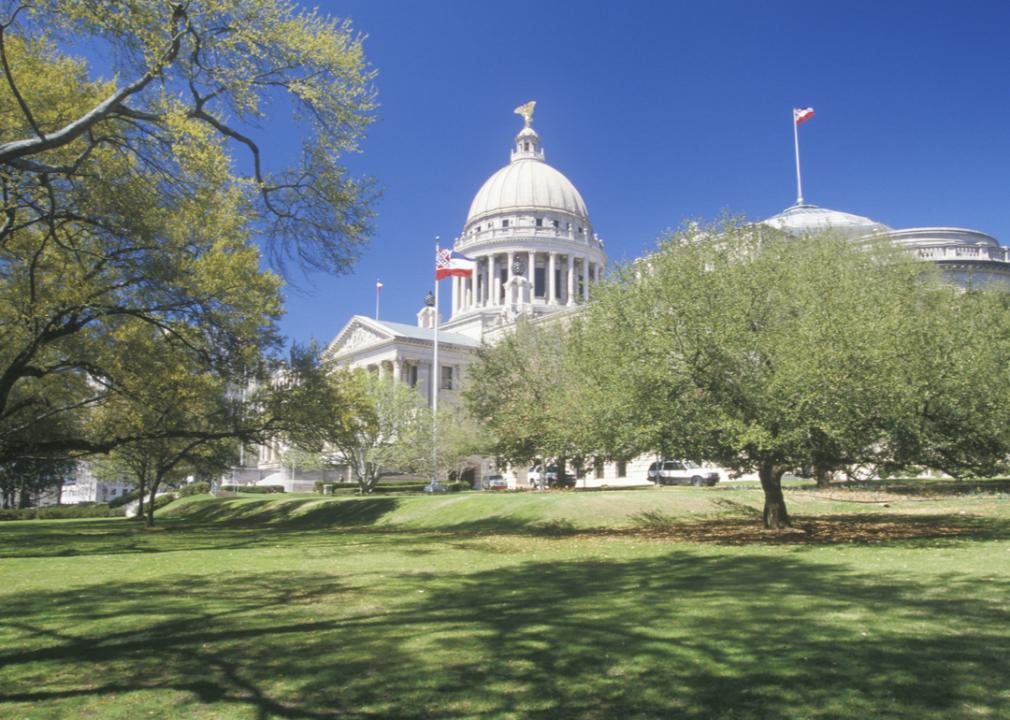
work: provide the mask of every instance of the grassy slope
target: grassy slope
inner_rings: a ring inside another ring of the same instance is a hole
[[[347,498],[321,502],[316,498],[187,499],[162,515],[160,528],[146,532],[123,520],[9,522],[0,525],[0,717],[389,718],[765,718],[928,718],[1010,717],[1010,581],[1010,503],[1000,495],[929,498],[910,496],[790,493],[791,506],[806,529],[787,540],[751,531],[760,496],[752,490],[672,488],[629,492]],[[825,526],[858,529],[825,536]]]

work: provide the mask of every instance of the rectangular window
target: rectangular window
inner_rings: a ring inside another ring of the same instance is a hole
[[[627,462],[622,460],[616,463],[617,477],[620,478],[627,478]]]
[[[546,285],[546,269],[541,267],[542,268],[535,268],[534,275],[534,293],[536,297],[544,297],[546,293],[545,287]]]
[[[543,226],[543,219],[541,218],[536,218],[535,221],[535,226],[539,228]]]
[[[418,365],[407,365],[407,380],[410,387],[416,387],[418,382]]]
[[[562,290],[562,273],[561,269],[555,269],[555,278],[554,282],[555,296],[556,299],[560,299],[562,296],[561,288]]]
[[[441,378],[440,389],[447,390],[453,390],[453,368],[450,366],[441,366]]]
[[[502,227],[504,228],[508,228],[509,226],[509,221],[508,219],[504,219],[503,221],[502,219]]]
[[[594,464],[595,478],[599,480],[604,479],[604,463],[602,459],[596,458]]]
[[[557,220],[553,220],[553,227],[556,229],[560,228],[559,227],[559,221]]]

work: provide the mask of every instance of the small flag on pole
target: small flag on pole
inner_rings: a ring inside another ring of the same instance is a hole
[[[476,260],[465,256],[449,249],[436,249],[435,277],[436,281],[452,276],[467,277],[471,276],[476,269]]]
[[[383,288],[383,284],[381,281],[377,280],[376,283],[376,288],[377,290],[381,290]]]
[[[797,125],[809,119],[814,116],[814,108],[794,108],[793,112],[795,125]]]

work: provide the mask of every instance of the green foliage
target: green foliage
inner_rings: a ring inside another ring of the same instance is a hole
[[[385,474],[430,470],[431,414],[423,399],[412,387],[360,370],[349,370],[323,360],[313,348],[295,354],[292,363],[297,381],[289,385],[292,411],[289,417],[288,441],[300,452],[319,457],[323,465],[348,465],[362,493],[370,492]]]
[[[373,75],[362,55],[361,40],[348,25],[278,0],[200,0],[184,3],[96,3],[89,0],[43,0],[0,9],[0,195],[0,462],[27,456],[102,453],[151,434],[136,423],[92,422],[94,408],[157,400],[143,383],[170,358],[169,379],[181,372],[242,387],[270,376],[264,357],[278,346],[274,323],[280,312],[279,277],[263,270],[254,237],[263,238],[276,267],[288,261],[337,273],[347,269],[368,232],[370,183],[349,178],[340,157],[354,151],[374,109]],[[293,154],[291,166],[271,161],[256,142],[269,103],[273,112],[289,107],[303,132],[304,152]],[[115,80],[95,81],[86,63],[66,55],[65,48],[85,45],[115,61]],[[209,431],[162,423],[155,436],[193,439]]]
[[[16,509],[0,509],[0,521],[19,520],[50,520],[59,519],[120,517],[124,515],[124,508],[110,504],[89,504],[57,505]]]
[[[183,485],[178,492],[179,497],[186,497],[201,494],[208,494],[210,491],[210,483],[206,481],[198,481]]]
[[[487,430],[484,443],[500,461],[523,464],[539,457],[570,457],[572,427],[565,422],[561,410],[563,396],[570,384],[565,372],[564,348],[567,337],[566,328],[558,323],[544,326],[521,320],[512,332],[493,345],[482,345],[468,369],[468,382],[462,392],[467,412]]]
[[[757,471],[766,490],[765,524],[772,528],[789,525],[780,479],[786,470],[807,466],[821,473],[854,465],[892,469],[915,463],[952,473],[991,474],[1005,468],[1010,449],[1010,299],[1002,292],[963,292],[942,284],[933,266],[917,260],[884,239],[855,241],[828,233],[794,239],[766,227],[727,222],[707,227],[692,225],[664,239],[656,253],[616,272],[611,282],[598,286],[586,314],[572,321],[524,327],[498,345],[480,350],[465,395],[471,412],[490,428],[499,457],[518,464],[540,457],[632,457],[645,454],[713,461],[735,472]]]

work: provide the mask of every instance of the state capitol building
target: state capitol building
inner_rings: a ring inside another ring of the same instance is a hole
[[[526,125],[517,133],[508,163],[491,175],[476,192],[453,250],[477,261],[477,268],[470,278],[451,277],[451,301],[441,303],[450,316],[439,323],[439,367],[433,367],[435,308],[428,304],[418,312],[415,323],[398,323],[353,315],[325,350],[328,357],[349,367],[367,369],[416,388],[431,403],[437,385],[440,402],[455,402],[471,355],[483,343],[492,343],[524,316],[536,321],[576,311],[589,297],[593,283],[604,277],[607,261],[603,240],[595,233],[586,204],[573,183],[561,172],[547,163],[539,135],[531,126],[533,103],[520,109]],[[854,240],[872,235],[882,235],[926,261],[937,263],[950,280],[967,288],[996,282],[1010,287],[1010,250],[982,231],[950,227],[922,227],[894,229],[865,217],[800,202],[761,222],[797,236],[830,228]],[[630,462],[597,462],[578,483],[590,486],[643,484],[652,456],[644,456]],[[266,484],[284,484],[288,490],[311,489],[315,478],[296,480],[280,465],[280,447],[265,447],[260,450],[256,473],[243,472],[243,478]],[[495,468],[491,458],[475,462],[475,480],[493,473],[504,474],[511,488],[527,486],[526,467]]]

